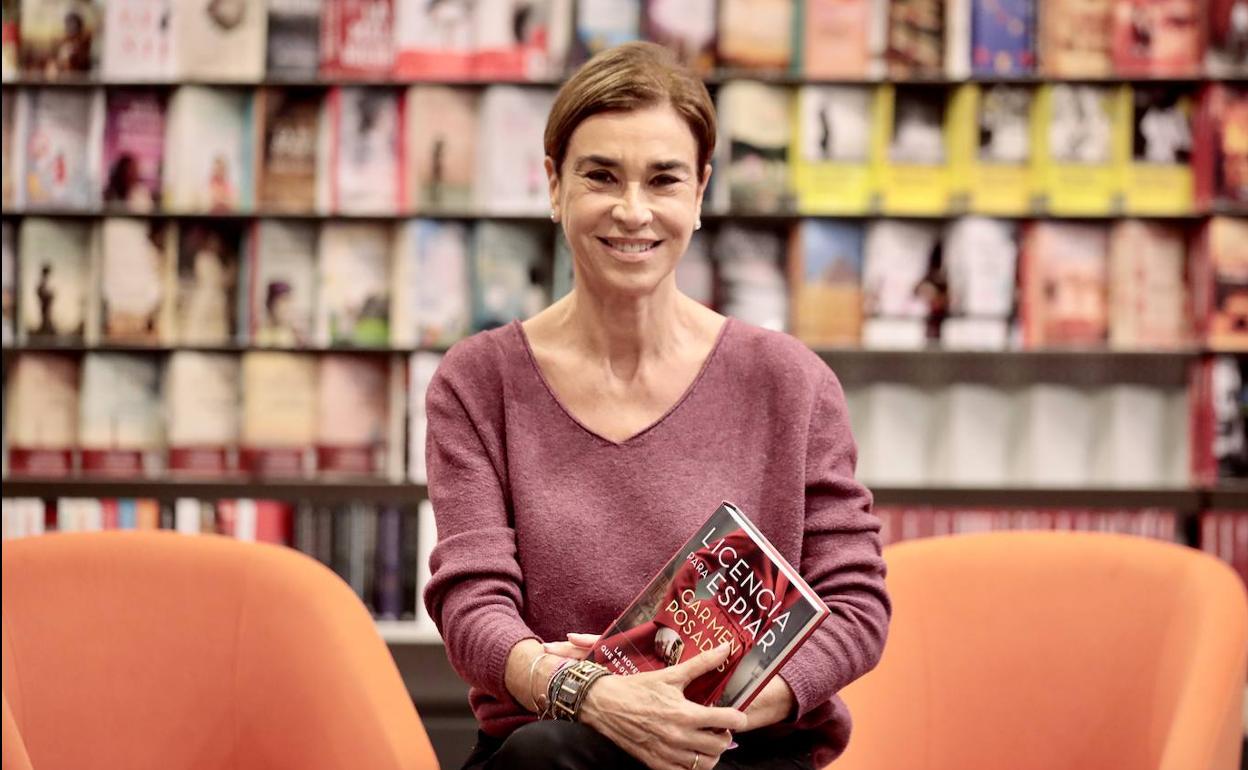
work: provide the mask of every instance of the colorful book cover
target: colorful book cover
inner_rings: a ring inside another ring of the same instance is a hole
[[[462,222],[417,219],[403,224],[397,256],[392,341],[395,346],[408,347],[428,346],[447,347],[467,335],[471,327],[470,244],[471,234],[468,226]]]
[[[394,0],[322,0],[320,64],[322,76],[340,78],[377,78],[390,76],[395,60]]]
[[[1109,76],[1112,72],[1111,32],[1114,0],[1048,0],[1040,14],[1040,65],[1044,74],[1064,78],[1099,78]]]
[[[1029,223],[1024,233],[1021,268],[1021,317],[1024,346],[1030,349],[1070,346],[1100,347],[1105,343],[1108,327],[1108,232],[1104,225],[1089,223],[1038,221]]]
[[[715,65],[716,17],[716,0],[645,0],[642,19],[643,38],[662,45],[675,53],[679,61],[700,75],[710,75]]]
[[[265,211],[306,213],[316,210],[316,199],[322,92],[312,89],[270,89],[258,90],[256,111],[263,121],[257,161],[259,207]]]
[[[20,0],[4,0],[0,5],[0,75],[5,83],[18,78],[20,57]]]
[[[251,210],[254,199],[253,97],[250,92],[239,89],[186,85],[174,90],[169,107],[163,185],[164,207],[171,211],[212,213]]]
[[[573,62],[584,62],[601,51],[639,38],[641,33],[642,0],[575,0],[575,12],[573,50]]]
[[[473,329],[479,331],[503,326],[514,320],[530,318],[548,305],[545,267],[550,252],[545,229],[525,223],[484,220],[477,224],[474,233],[471,280],[472,289]]]
[[[20,14],[20,50],[23,72],[31,76],[45,78],[85,77],[94,71],[100,47],[102,11],[99,3],[86,0],[22,0]]]
[[[785,72],[789,70],[793,61],[794,11],[792,0],[721,0],[719,5],[718,60],[721,68]]]
[[[475,0],[473,11],[473,41],[472,68],[474,77],[484,80],[521,80],[563,76],[572,9],[571,0]],[[618,0],[614,5],[625,5]]]
[[[1015,304],[1018,251],[1018,227],[1013,221],[972,216],[957,219],[947,229],[942,253],[948,289],[948,313],[940,328],[941,346],[950,349],[981,349],[1001,350],[1008,347]]]
[[[1123,113],[1118,122],[1122,130],[1131,130],[1131,159],[1123,165],[1124,175],[1122,186],[1125,210],[1128,214],[1157,215],[1180,215],[1190,213],[1194,205],[1194,177],[1192,169],[1193,129],[1193,105],[1189,91],[1181,86],[1136,84],[1119,90]]]
[[[699,704],[744,709],[778,670],[831,612],[822,600],[737,506],[725,501],[599,638],[589,658],[624,676],[673,666],[727,642],[731,651],[725,665],[694,680],[685,690],[685,697]]]
[[[1205,8],[1207,15],[1207,47],[1204,67],[1210,75],[1223,77],[1248,74],[1248,4],[1241,0],[1210,0]]]
[[[1036,0],[971,0],[971,73],[976,76],[1005,76],[1030,74],[1034,71],[1036,60]]]
[[[791,171],[798,212],[811,215],[868,213],[875,207],[877,190],[872,157],[873,118],[880,112],[875,104],[879,91],[870,86],[840,86],[804,85],[797,91],[794,148]]]
[[[1199,111],[1194,129],[1193,166],[1196,178],[1196,199],[1201,208],[1219,204],[1241,205],[1248,202],[1248,89],[1216,82],[1206,87],[1201,94]]]
[[[938,223],[897,219],[885,219],[869,222],[866,230],[862,279],[863,305],[863,346],[869,348],[919,349],[938,337],[947,307],[947,281],[943,259],[941,231]]]
[[[1111,35],[1113,64],[1116,73],[1129,76],[1170,77],[1194,76],[1200,73],[1204,58],[1204,21],[1202,14],[1205,4],[1202,0],[1114,0]]]
[[[886,213],[904,215],[944,213],[950,208],[953,184],[949,143],[952,131],[951,89],[941,85],[890,85],[882,85],[876,118],[878,129],[873,136],[881,208]]]
[[[0,178],[3,182],[0,186],[0,200],[6,209],[17,205],[19,194],[23,189],[24,173],[18,169],[24,162],[23,151],[18,149],[19,143],[17,130],[18,126],[18,108],[19,96],[15,90],[4,88],[0,100],[0,114],[2,118],[0,125],[0,151],[2,155],[0,162]]]
[[[163,464],[161,456],[165,445],[163,413],[158,359],[150,354],[110,353],[89,352],[84,358],[81,385],[79,438],[83,473],[133,478],[151,474],[160,470]]]
[[[169,469],[173,473],[213,478],[231,472],[235,467],[240,425],[240,358],[232,354],[179,350],[171,353],[165,374],[168,425]]]
[[[242,240],[241,223],[217,222],[183,223],[177,239],[175,322],[174,338],[182,345],[221,346],[236,342],[237,312],[238,308],[237,289]]]
[[[267,0],[268,10],[266,56],[265,67],[267,75],[270,79],[313,80],[317,77],[320,58],[320,42],[321,0]]]
[[[1179,349],[1191,343],[1190,314],[1186,277],[1186,237],[1181,229],[1160,223],[1137,220],[1120,220],[1111,226],[1109,246],[1110,271],[1109,290],[1109,342],[1113,349],[1152,350]]]
[[[805,0],[798,4],[801,52],[801,72],[805,77],[815,79],[867,79],[879,73],[880,57],[873,43],[873,31],[881,5],[870,0]]]
[[[330,170],[330,210],[337,213],[360,214],[392,214],[403,209],[405,202],[402,168],[403,153],[402,96],[389,88],[341,87],[331,90],[328,96],[332,138]]]
[[[1119,89],[1115,87],[1060,83],[1040,86],[1033,112],[1034,172],[1038,190],[1048,212],[1060,215],[1104,215],[1120,212],[1122,208],[1121,171],[1130,150],[1127,134],[1120,129],[1121,114]]]
[[[25,352],[11,362],[5,389],[5,433],[9,472],[16,476],[61,477],[70,475],[74,469],[74,452],[78,443],[79,407],[79,357],[59,354]]]
[[[359,476],[373,476],[381,473],[385,465],[388,407],[388,359],[384,356],[357,354],[328,353],[318,356],[317,467],[319,474]]]
[[[860,342],[862,318],[862,296],[861,281],[864,232],[860,223],[807,219],[800,223],[790,241],[789,273],[791,320],[790,329],[793,334],[810,346],[841,346],[856,347]]]
[[[248,288],[249,332],[251,343],[259,347],[297,348],[310,346],[314,340],[315,318],[315,300],[318,289],[317,268],[317,226],[308,222],[265,220],[257,223],[253,242],[255,249],[249,264]]]
[[[317,358],[312,354],[268,351],[254,351],[243,354],[242,371],[242,414],[240,440],[240,465],[245,471],[259,476],[278,477],[303,477],[311,471],[317,424]]]
[[[953,173],[953,209],[986,214],[1009,216],[1025,215],[1031,211],[1033,202],[1032,113],[1035,90],[1023,85],[1001,84],[989,85],[967,84],[957,88],[950,106],[953,112],[950,123]]]
[[[479,124],[479,91],[432,85],[418,85],[410,87],[405,98],[406,158],[407,189],[413,206],[417,211],[455,210],[466,211],[471,209],[474,201],[474,183],[476,171]]]
[[[1248,351],[1248,221],[1236,218],[1213,216],[1204,224],[1197,243],[1192,279],[1194,314],[1203,343],[1211,349],[1222,351]]]
[[[888,75],[892,78],[936,78],[944,75],[945,59],[944,43],[945,29],[945,0],[893,0],[889,3],[888,20],[888,40],[886,56]]]
[[[17,257],[14,224],[6,221],[0,224],[0,278],[2,278],[2,291],[3,309],[0,315],[0,329],[2,329],[2,345],[7,346],[13,345],[16,337],[17,319],[16,315],[17,305]]]
[[[431,79],[464,80],[472,77],[474,42],[474,3],[459,0],[425,3],[400,2],[396,10],[395,31],[395,76],[406,79]]]
[[[785,241],[785,234],[774,229],[727,224],[717,232],[713,244],[713,255],[717,268],[719,310],[725,315],[740,319],[751,324],[776,331],[787,331],[790,318],[788,290],[783,269]]]
[[[547,212],[550,206],[548,182],[544,166],[545,157],[543,137],[546,120],[554,100],[554,93],[548,89],[497,85],[486,88],[481,105],[474,187],[478,209],[491,215],[532,215]]]
[[[389,344],[390,336],[389,328],[392,274],[392,229],[386,225],[374,223],[327,222],[322,229],[319,241],[319,259],[320,281],[317,308],[317,337],[322,346],[383,347]]]
[[[25,128],[18,133],[24,137],[25,205],[35,207],[91,208],[98,203],[98,170],[100,166],[100,146],[103,94],[84,89],[33,89],[22,92],[26,107]]]
[[[172,77],[171,53],[172,49],[170,22],[172,0],[108,0],[104,5],[105,12],[101,74],[105,81],[166,81]]]
[[[87,320],[91,307],[93,236],[88,222],[26,218],[19,231],[19,248],[21,291],[20,309],[22,318],[21,335],[29,344],[53,344],[82,345],[86,335]]]
[[[721,87],[717,98],[722,141],[720,151],[720,169],[726,172],[727,184],[719,189],[727,191],[727,209],[734,212],[771,213],[794,210],[794,198],[789,175],[789,146],[792,136],[791,119],[793,110],[790,89],[753,81],[740,80],[727,83]]]
[[[103,143],[103,199],[105,206],[141,213],[151,212],[161,198],[162,169],[164,157],[166,100],[164,95],[156,91],[108,89],[107,93]]]
[[[162,221],[124,218],[105,218],[101,227],[100,308],[101,339],[107,343],[154,345],[167,341],[169,336],[171,303],[168,288],[168,269],[170,226]]]

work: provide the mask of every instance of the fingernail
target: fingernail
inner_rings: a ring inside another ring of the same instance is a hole
[[[546,642],[542,644],[545,651],[552,651],[559,648],[557,648],[558,643],[554,642]]]

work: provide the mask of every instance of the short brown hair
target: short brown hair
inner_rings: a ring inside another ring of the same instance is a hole
[[[581,122],[597,113],[638,110],[669,103],[689,126],[698,147],[697,176],[701,179],[714,149],[717,129],[713,104],[702,80],[680,64],[669,50],[651,42],[630,42],[599,53],[582,66],[560,89],[549,114],[544,136],[544,151],[554,162],[557,175],[561,169],[572,134]]]

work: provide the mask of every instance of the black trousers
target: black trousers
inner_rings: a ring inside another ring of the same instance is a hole
[[[477,744],[463,766],[463,770],[646,770],[645,766],[596,730],[578,723],[548,720],[526,724],[501,740],[479,731]],[[798,734],[786,739],[752,739],[749,734],[735,736],[739,746],[724,753],[714,768],[702,767],[698,770],[814,770],[808,739]]]

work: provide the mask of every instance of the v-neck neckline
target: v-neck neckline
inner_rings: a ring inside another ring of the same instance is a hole
[[[542,370],[521,320],[517,319],[511,323],[520,338],[533,371],[551,399],[564,415],[582,430],[597,440],[614,447],[621,448],[638,441],[667,421],[691,396],[705,376],[723,343],[729,327],[734,321],[728,316],[721,325],[713,345],[703,361],[697,374],[682,394],[654,421],[635,433],[622,440],[613,440],[592,429],[569,409],[558,395]]]

